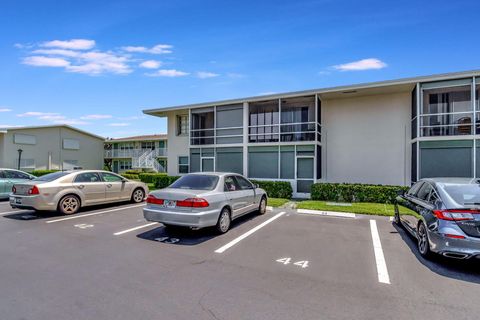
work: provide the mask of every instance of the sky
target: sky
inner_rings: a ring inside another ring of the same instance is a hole
[[[142,110],[146,109],[260,95],[467,70],[480,69],[478,30],[479,1],[400,1],[343,1],[339,0],[253,1],[105,1],[17,1],[1,0],[0,8],[0,128],[35,125],[68,124],[105,137],[119,137],[166,132],[166,119],[143,115]]]

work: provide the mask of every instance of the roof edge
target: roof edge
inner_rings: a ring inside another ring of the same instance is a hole
[[[100,136],[81,129],[65,124],[61,124],[57,125],[48,125],[28,126],[12,127],[4,128],[0,128],[0,132],[4,132],[5,133],[9,131],[21,130],[36,129],[60,128],[66,128],[87,135],[94,137],[101,140],[105,140],[105,137]]]

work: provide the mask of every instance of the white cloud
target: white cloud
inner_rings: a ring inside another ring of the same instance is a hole
[[[116,119],[121,120],[127,121],[132,120],[137,120],[144,119],[147,117],[143,115],[140,116],[136,116],[124,117],[119,117]]]
[[[40,67],[66,67],[70,65],[70,62],[62,58],[57,58],[42,56],[30,56],[23,59],[22,63],[28,65]]]
[[[88,125],[91,123],[83,121],[74,119],[60,119],[58,120],[54,120],[53,123],[58,124],[75,125]]]
[[[80,119],[85,120],[95,120],[108,119],[112,118],[112,115],[102,114],[90,114],[92,115],[87,115],[80,117]]]
[[[60,115],[57,113],[53,113],[39,112],[33,111],[35,112],[26,112],[21,114],[17,114],[18,117],[38,117],[47,116],[51,116]]]
[[[139,53],[162,54],[164,54],[172,53],[172,50],[173,46],[171,45],[163,44],[159,44],[149,48],[142,46],[127,46],[121,48],[126,52]]]
[[[66,118],[65,116],[57,114],[53,115],[46,115],[40,116],[37,118],[41,120],[54,121],[58,121],[65,120]]]
[[[386,67],[387,65],[386,63],[378,59],[374,58],[367,58],[369,59],[364,59],[348,63],[333,66],[334,69],[342,71],[360,71],[364,70],[381,69]]]
[[[0,112],[11,112],[12,110],[12,109],[5,107],[0,107]]]
[[[199,71],[201,72],[197,72],[197,77],[201,79],[205,79],[210,78],[217,77],[220,75],[216,73],[209,72]]]
[[[83,73],[93,75],[104,73],[125,74],[131,73],[133,71],[128,64],[128,58],[124,56],[117,55],[111,52],[89,51],[91,52],[82,53],[79,57],[77,64],[67,66],[66,70],[70,72]]]
[[[4,124],[0,124],[0,129],[4,129],[11,128],[21,127],[21,125],[12,125]]]
[[[40,45],[43,47],[51,47],[64,49],[81,50],[85,50],[92,49],[95,45],[95,41],[93,40],[81,39],[73,39],[64,41],[60,40],[56,40],[45,42]]]
[[[266,92],[262,92],[257,95],[261,95],[259,96],[267,95],[273,95],[278,93],[274,91],[268,91]]]
[[[236,79],[245,78],[246,76],[246,75],[238,73],[227,73],[227,76],[230,78]]]
[[[117,127],[123,127],[130,126],[130,123],[111,123],[109,124],[108,125],[108,126]]]
[[[146,74],[147,76],[158,77],[179,77],[189,75],[189,73],[173,69],[162,69],[155,71],[156,72]]]
[[[159,68],[162,64],[160,61],[152,60],[146,60],[139,64],[140,67],[150,69],[155,69]]]
[[[38,50],[34,50],[30,53],[36,54],[51,55],[55,55],[67,57],[78,57],[83,53],[81,52],[72,50],[62,49],[36,49]]]

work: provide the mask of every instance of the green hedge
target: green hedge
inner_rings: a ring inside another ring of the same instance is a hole
[[[407,191],[410,188],[401,186],[381,185],[357,184],[323,183],[317,183],[312,185],[311,190],[311,199],[316,200],[342,202],[361,202],[384,203],[393,204],[399,190]]]
[[[37,177],[38,177],[48,174],[60,171],[58,170],[32,170],[34,171],[29,172],[33,175]]]
[[[139,180],[139,176],[140,175],[136,174],[123,173],[120,175],[127,179],[134,180]]]
[[[164,175],[160,175],[155,178],[155,187],[158,189],[162,189],[167,187],[170,185],[179,178],[181,177],[177,176],[172,176]]]
[[[141,181],[145,183],[155,183],[158,177],[162,177],[168,175],[165,173],[142,173],[138,174],[138,176]]]
[[[266,181],[256,180],[252,180],[251,179],[252,183],[258,184],[260,188],[264,189],[269,197],[274,198],[282,198],[291,199],[293,191],[292,187],[290,183],[285,181]]]

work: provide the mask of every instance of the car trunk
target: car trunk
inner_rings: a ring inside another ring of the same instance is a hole
[[[461,228],[463,232],[469,236],[474,237],[480,238],[480,212],[477,208],[473,209],[469,208],[464,210],[466,211],[464,212],[474,212],[476,213],[472,213],[474,220],[472,220],[456,221],[457,225]]]
[[[30,181],[22,183],[14,184],[14,186],[16,189],[15,195],[29,195],[28,191],[34,186],[36,185],[38,186],[45,182],[35,181]]]
[[[199,197],[207,191],[203,190],[194,190],[184,189],[168,188],[163,189],[159,190],[150,193],[158,199],[164,200],[175,201],[181,201],[190,198],[194,198]],[[167,209],[173,211],[186,212],[192,212],[193,207],[181,207],[175,206]],[[155,206],[165,208],[165,206],[154,204],[150,204],[155,207]],[[197,209],[199,208],[194,208]]]

